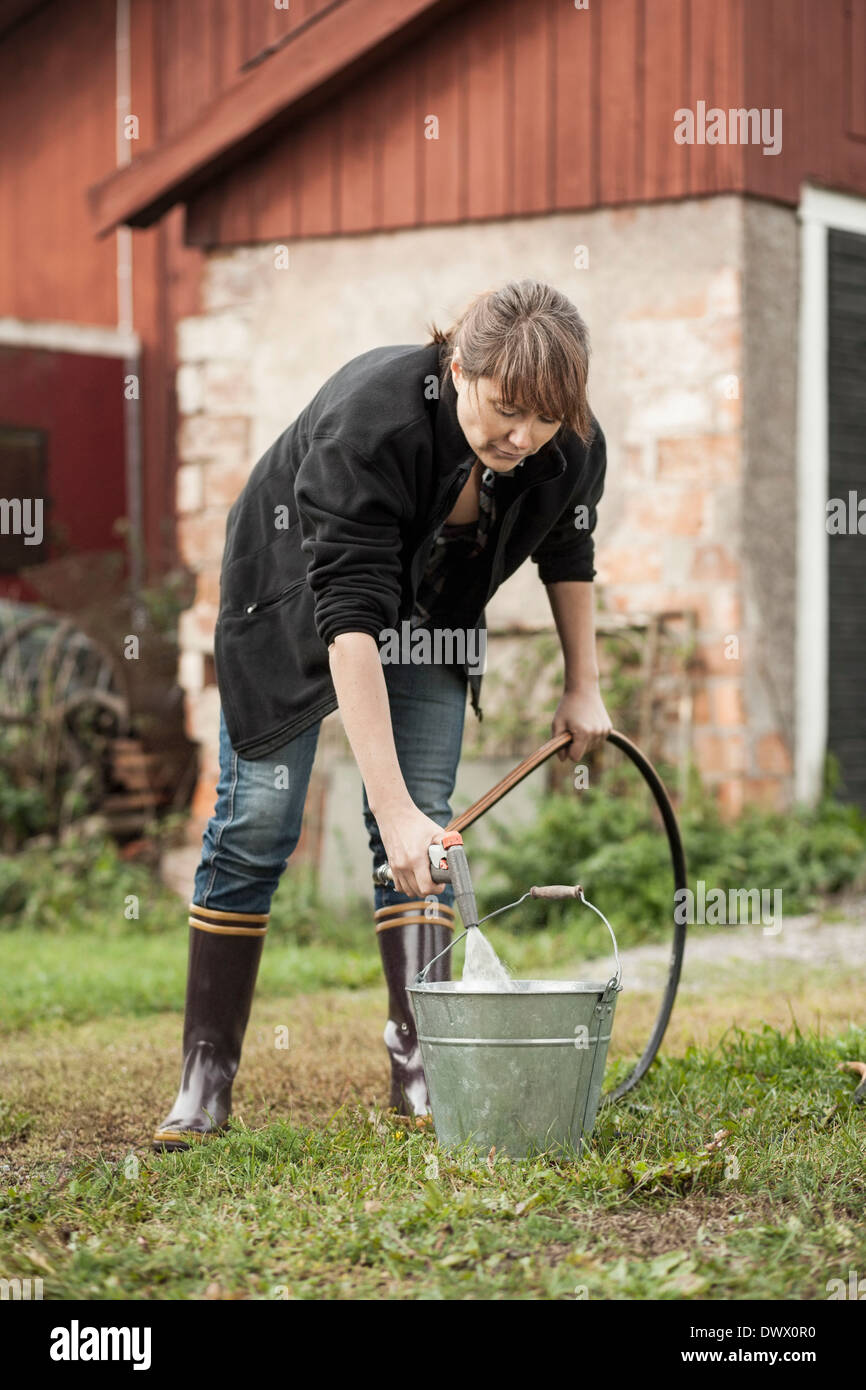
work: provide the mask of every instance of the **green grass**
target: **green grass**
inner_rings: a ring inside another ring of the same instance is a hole
[[[431,1130],[399,1122],[370,1099],[384,1094],[383,981],[370,912],[327,913],[304,875],[285,876],[278,893],[256,997],[260,1045],[248,1036],[241,1085],[248,1120],[195,1153],[157,1156],[148,1152],[148,1134],[174,1087],[188,948],[185,907],[141,868],[120,862],[113,847],[74,846],[0,862],[0,933],[4,971],[0,1028],[8,1051],[0,1109],[0,1266],[4,1277],[43,1277],[45,1299],[297,1298],[520,1299],[824,1299],[828,1280],[866,1269],[866,1228],[862,1178],[866,1106],[853,1106],[854,1076],[837,1071],[839,1061],[866,1059],[866,1033],[846,1020],[861,1020],[856,985],[842,965],[737,960],[736,950],[695,972],[689,961],[663,1054],[639,1088],[599,1117],[590,1152],[576,1161],[541,1156],[524,1164],[439,1150]],[[519,911],[490,924],[489,938],[518,976],[578,976],[582,959],[607,955],[607,933],[585,909],[530,932]],[[656,1002],[635,992],[619,1008],[607,1087],[627,1074],[633,1037],[645,1041]],[[732,1018],[786,1020],[789,995],[794,1018],[832,1017],[836,1034],[767,1026],[721,1033]],[[849,844],[843,835],[813,860],[822,873]],[[291,1051],[275,1052],[271,1024],[292,1028]],[[569,877],[539,863],[520,880]],[[138,918],[124,915],[129,894],[138,899]],[[618,914],[598,895],[622,940]]]
[[[716,1049],[689,1049],[682,1058],[661,1060],[638,1091],[600,1115],[590,1154],[576,1161],[541,1156],[526,1163],[437,1149],[433,1134],[359,1108],[341,1110],[322,1126],[301,1129],[277,1122],[255,1133],[240,1127],[194,1153],[81,1163],[59,1180],[49,1171],[5,1192],[0,1203],[0,1264],[7,1277],[43,1277],[46,1299],[127,1299],[217,1297],[331,1299],[389,1296],[434,1299],[825,1299],[827,1281],[866,1263],[862,1176],[864,1110],[851,1104],[852,1082],[835,1069],[839,1060],[864,1056],[866,1033],[854,1029],[835,1041],[767,1028],[751,1034],[733,1029]],[[706,1149],[719,1129],[729,1131],[718,1147]]]
[[[184,997],[188,938],[186,905],[144,866],[123,862],[113,841],[71,841],[64,846],[33,850],[16,858],[0,857],[0,944],[4,966],[0,1034],[8,1034],[39,1020],[75,1023],[111,1015],[136,1016],[178,1008]],[[289,995],[336,987],[355,989],[379,982],[382,972],[372,925],[372,905],[338,914],[323,906],[310,873],[300,870],[284,877],[273,900],[267,947],[267,967],[258,992],[263,996]]]
[[[184,997],[187,961],[186,932],[181,922],[174,937],[129,935],[124,939],[107,939],[96,933],[81,932],[52,940],[47,934],[23,930],[1,938],[4,972],[0,1034],[9,1034],[37,1022],[52,1021],[74,1023],[107,1016],[139,1016],[180,1008]],[[352,950],[331,945],[300,945],[284,940],[268,941],[267,969],[263,971],[258,997],[287,996],[333,987],[353,989],[380,983],[382,970],[374,940]]]
[[[30,927],[0,933],[4,977],[0,989],[0,1038],[37,1023],[78,1024],[107,1017],[139,1017],[182,1008],[186,980],[188,935],[185,910],[174,900],[171,931],[141,932],[139,923],[127,923],[118,935],[113,924],[97,917],[92,928],[79,924],[59,936]],[[372,921],[365,916],[321,917],[320,939],[309,940],[313,929],[303,929],[298,940],[287,919],[274,912],[256,988],[256,999],[289,998],[331,989],[358,990],[382,986],[382,968]],[[514,913],[485,925],[484,933],[516,978],[586,978],[584,963],[588,960],[614,965],[609,935],[596,916],[584,908],[558,924],[531,932],[513,930]],[[749,963],[745,977],[743,962],[736,958],[740,938],[732,934],[724,943],[727,953],[697,973],[697,983],[706,998],[763,991],[777,998],[797,985],[803,970],[796,962],[769,959]],[[814,985],[824,981],[830,992],[840,984],[838,967],[815,963],[807,968]],[[454,949],[453,972],[456,977],[462,970],[464,943]],[[688,946],[685,976],[680,994],[688,987],[692,971]],[[709,930],[698,926],[690,929],[697,937]],[[829,910],[821,918],[831,922],[835,915]],[[613,921],[618,938],[621,924]]]
[[[78,1023],[111,1015],[139,1016],[179,1008],[184,998],[187,962],[187,940],[183,914],[178,914],[174,935],[139,935],[133,932],[117,937],[83,929],[56,938],[28,928],[1,936],[4,969],[0,1035],[13,1033],[38,1021]],[[382,983],[382,968],[373,928],[369,925],[356,930],[349,944],[320,943],[300,944],[275,931],[270,932],[256,997],[290,996],[331,988],[359,989]],[[490,931],[489,938],[519,976],[535,971],[543,975],[559,974],[565,962],[578,956],[582,938],[577,929],[552,931],[529,938],[512,938],[502,929]],[[594,949],[604,951],[603,941]]]

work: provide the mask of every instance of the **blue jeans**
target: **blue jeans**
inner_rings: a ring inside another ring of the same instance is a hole
[[[321,720],[261,760],[243,759],[233,750],[221,711],[220,720],[220,768],[215,809],[204,831],[200,864],[195,875],[193,901],[197,906],[238,913],[269,913],[273,894],[300,837],[304,807]],[[444,665],[389,664],[383,666],[398,762],[409,793],[417,808],[444,827],[452,817],[450,805],[461,748],[466,704],[466,677],[463,669]],[[362,807],[372,858],[371,870],[388,859],[364,789]],[[375,909],[409,900],[391,887],[374,887]],[[447,884],[435,900],[453,904],[453,889]]]

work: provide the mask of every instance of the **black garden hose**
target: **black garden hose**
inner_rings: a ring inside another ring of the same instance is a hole
[[[664,1036],[672,1011],[679,983],[686,939],[686,923],[675,920],[672,947],[665,993],[647,1046],[632,1072],[614,1091],[603,1093],[602,1099],[613,1103],[636,1086],[646,1073],[656,1056]],[[652,764],[627,737],[616,731],[610,731],[607,740],[625,753],[641,773],[650,789],[663,820],[670,851],[675,891],[687,888],[685,854],[677,820],[670,800],[661,780]]]

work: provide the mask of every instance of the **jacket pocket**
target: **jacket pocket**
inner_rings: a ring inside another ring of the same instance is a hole
[[[217,622],[214,651],[217,681],[233,748],[242,756],[261,757],[261,748],[270,741],[285,742],[290,735],[287,731],[305,728],[325,706],[330,709],[336,706],[327,650],[317,635],[314,620],[314,596],[306,581],[294,581],[279,590],[261,590],[268,606],[245,613],[255,600],[223,614]],[[246,593],[256,594],[252,586]]]
[[[299,590],[306,584],[306,577],[295,581],[272,595],[244,604],[244,614],[249,615],[257,614],[277,606]]]

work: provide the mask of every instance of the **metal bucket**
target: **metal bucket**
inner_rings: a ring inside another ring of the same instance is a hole
[[[604,983],[526,980],[513,982],[509,991],[473,990],[456,981],[409,985],[437,1140],[444,1146],[466,1145],[488,1152],[492,1146],[513,1158],[524,1158],[534,1153],[557,1150],[580,1155],[593,1129],[600,1097],[621,974]]]

